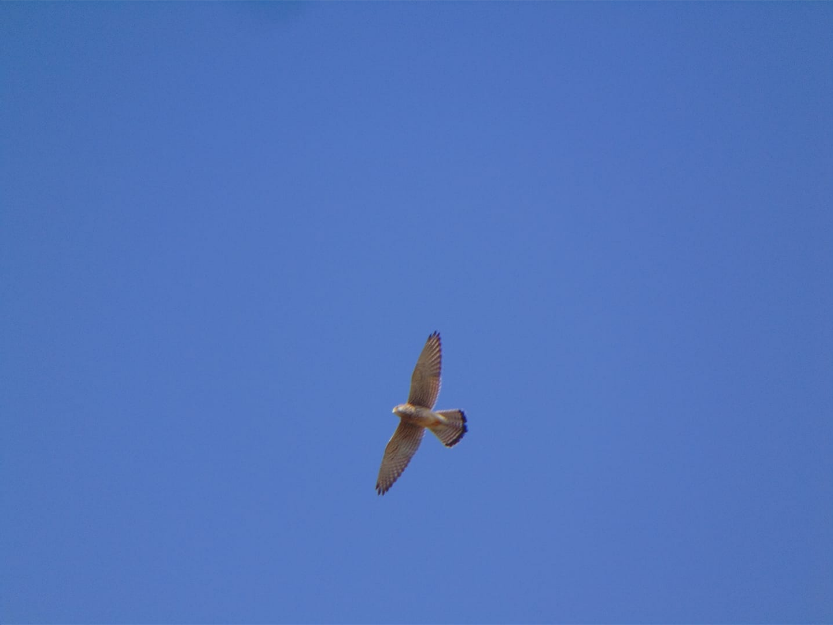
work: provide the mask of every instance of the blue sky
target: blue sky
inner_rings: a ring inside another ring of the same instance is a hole
[[[5,623],[422,622],[832,622],[833,614],[833,7],[830,3],[353,3],[319,4],[129,3],[4,3],[0,8],[0,420],[0,586],[0,620]],[[428,437],[404,475],[384,498],[374,492],[376,473],[419,350],[434,329],[444,336],[444,376],[439,408],[464,408],[471,430],[451,451]]]

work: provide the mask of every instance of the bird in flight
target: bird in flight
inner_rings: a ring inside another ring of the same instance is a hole
[[[382,495],[388,491],[405,469],[421,443],[426,428],[432,431],[446,447],[451,447],[458,443],[467,431],[466,417],[462,410],[433,410],[439,393],[441,382],[441,344],[439,332],[434,332],[429,336],[416,364],[412,377],[408,402],[394,407],[392,412],[400,418],[400,422],[386,447],[376,485],[377,494]]]

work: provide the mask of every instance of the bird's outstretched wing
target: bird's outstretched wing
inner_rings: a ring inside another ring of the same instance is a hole
[[[416,364],[412,377],[408,403],[432,409],[437,399],[440,390],[441,362],[441,344],[439,332],[434,332],[429,336]]]
[[[377,493],[382,495],[390,488],[402,473],[419,447],[426,428],[401,421],[386,447],[379,473],[376,486]]]

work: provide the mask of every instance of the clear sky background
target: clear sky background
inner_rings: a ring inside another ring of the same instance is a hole
[[[0,622],[112,622],[832,622],[833,607],[833,3],[678,4],[444,3],[235,4],[207,3],[4,3],[0,8],[0,451]],[[424,340],[441,330],[445,356],[440,408],[464,408],[471,430],[453,450],[429,436],[403,476],[383,498],[373,491],[379,464]]]

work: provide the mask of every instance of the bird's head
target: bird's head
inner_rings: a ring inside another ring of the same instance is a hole
[[[407,416],[411,414],[413,410],[411,405],[407,404],[400,404],[393,408],[392,412],[399,417]]]

